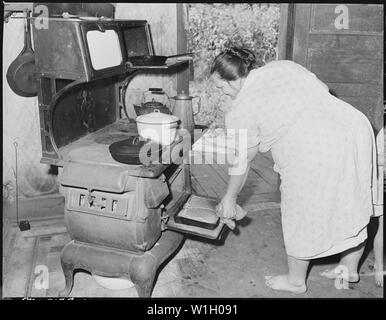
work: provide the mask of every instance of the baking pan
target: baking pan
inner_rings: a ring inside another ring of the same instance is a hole
[[[210,198],[193,195],[186,203],[181,211],[177,213],[174,217],[175,222],[178,223],[213,230],[219,225],[220,219],[216,214],[216,206],[218,201]]]

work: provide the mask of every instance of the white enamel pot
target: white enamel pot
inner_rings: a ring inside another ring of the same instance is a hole
[[[177,130],[179,118],[175,116],[162,113],[157,109],[153,112],[139,116],[136,119],[138,133],[142,138],[149,139],[158,143],[165,146],[172,144],[176,137]]]

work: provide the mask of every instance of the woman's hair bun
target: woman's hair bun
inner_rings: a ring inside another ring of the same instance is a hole
[[[257,63],[256,56],[251,50],[233,46],[226,49],[216,56],[212,64],[210,72],[212,74],[216,72],[220,75],[220,77],[228,81],[235,80],[242,77],[246,77],[252,69],[256,67]]]
[[[227,54],[236,57],[242,60],[242,61],[246,66],[248,70],[249,70],[253,69],[256,65],[256,57],[252,50],[236,47],[230,47],[225,50],[226,55]]]

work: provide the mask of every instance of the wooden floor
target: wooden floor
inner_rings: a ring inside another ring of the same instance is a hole
[[[361,267],[361,281],[346,290],[337,290],[334,286],[333,281],[319,276],[320,271],[334,266],[338,262],[325,259],[320,259],[312,265],[308,278],[309,289],[306,294],[297,296],[286,292],[274,291],[266,287],[264,275],[283,274],[287,269],[286,253],[282,236],[280,208],[278,193],[278,175],[272,170],[273,162],[269,153],[263,154],[259,153],[253,161],[246,184],[239,196],[238,203],[251,213],[242,221],[238,223],[237,232],[228,231],[221,242],[208,242],[203,239],[187,238],[182,247],[176,254],[160,271],[153,292],[153,297],[190,297],[201,298],[210,297],[215,298],[228,297],[241,298],[245,297],[262,298],[383,298],[383,289],[375,287],[373,279],[373,269],[374,261],[373,254],[368,255]],[[64,277],[60,263],[60,253],[64,246],[70,239],[64,219],[58,219],[31,221],[31,230],[21,232],[13,223],[8,236],[10,241],[3,241],[3,297],[57,297],[60,290],[64,288]],[[196,193],[219,198],[224,194],[228,180],[227,167],[220,165],[191,165],[192,185]],[[90,274],[79,269],[74,278],[74,286],[70,297],[138,297],[134,287],[124,290],[108,290],[98,285]],[[41,276],[44,269],[49,271],[48,288],[41,286]]]
[[[260,206],[264,203],[280,202],[279,183],[279,177],[277,173],[273,171],[273,167],[274,163],[270,152],[266,153],[258,153],[254,160],[252,161],[251,166],[246,183],[238,199],[238,203],[248,210],[252,211]],[[191,168],[192,186],[196,193],[220,199],[226,192],[227,184],[229,178],[227,165],[211,164],[192,164]]]

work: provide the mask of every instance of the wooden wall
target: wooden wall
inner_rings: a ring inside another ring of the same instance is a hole
[[[351,104],[360,110],[368,117],[376,132],[383,126],[383,5],[367,4],[283,4],[282,7],[279,46],[279,59],[289,59],[301,64],[313,72],[329,86],[331,92],[341,99]]]
[[[13,201],[15,194],[15,178],[14,174],[15,166],[15,150],[13,144],[16,140],[18,144],[18,172],[19,196],[32,197],[46,193],[50,193],[56,191],[56,177],[48,173],[51,167],[40,163],[41,153],[41,148],[39,116],[37,97],[21,97],[14,93],[9,86],[6,77],[6,73],[9,66],[21,51],[24,45],[24,19],[10,19],[8,23],[3,23],[3,95],[2,97],[3,127],[3,200]],[[23,17],[23,14],[17,14],[16,17]]]

